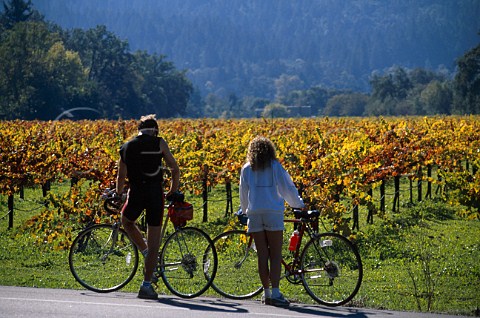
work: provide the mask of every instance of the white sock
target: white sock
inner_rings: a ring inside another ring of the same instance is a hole
[[[271,290],[269,288],[265,288],[267,289],[264,289],[264,297],[267,298],[271,298],[272,294],[271,295]]]
[[[281,294],[280,293],[279,288],[272,288],[271,296],[272,298],[276,298],[280,297]]]

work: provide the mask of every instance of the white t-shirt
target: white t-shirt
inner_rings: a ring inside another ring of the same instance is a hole
[[[303,208],[304,204],[298,193],[297,189],[288,173],[277,160],[273,160],[270,166],[262,170],[253,171],[249,162],[242,167],[240,179],[240,200],[242,211],[247,214],[250,214],[267,211],[282,213],[285,211],[284,200],[293,208]]]

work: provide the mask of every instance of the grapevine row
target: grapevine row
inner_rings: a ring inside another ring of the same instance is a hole
[[[424,167],[434,165],[447,174],[463,173],[465,161],[478,168],[480,164],[480,116],[453,117],[372,118],[341,118],[226,120],[206,119],[198,120],[180,119],[159,121],[161,134],[167,141],[181,168],[181,178],[183,189],[198,194],[202,191],[202,180],[211,186],[228,182],[237,183],[240,169],[245,159],[248,143],[256,135],[267,135],[277,146],[277,155],[298,185],[315,204],[324,204],[334,212],[339,194],[360,201],[370,201],[371,189],[379,186],[382,181],[402,175],[409,175],[413,178],[427,178],[418,172]],[[136,133],[136,122],[132,120],[124,121],[59,121],[51,122],[29,121],[0,121],[0,159],[2,163],[0,174],[0,194],[11,195],[19,191],[20,187],[41,184],[56,178],[86,178],[107,185],[115,179],[119,146]],[[471,187],[472,195],[480,198],[478,175],[474,174]]]

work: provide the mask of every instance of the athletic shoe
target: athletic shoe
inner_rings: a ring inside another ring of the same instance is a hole
[[[273,306],[280,307],[288,307],[290,303],[288,300],[287,301],[281,293],[279,297],[271,297],[267,303],[268,297],[266,300],[265,298],[265,303]]]
[[[138,295],[138,298],[145,299],[149,299],[156,300],[158,299],[158,295],[155,291],[153,287],[154,286],[143,286],[143,284],[140,288]]]
[[[271,298],[269,297],[265,297],[265,295],[262,295],[261,299],[261,303],[263,304],[270,305],[271,303]]]

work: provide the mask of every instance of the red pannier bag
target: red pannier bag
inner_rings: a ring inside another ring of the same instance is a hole
[[[193,219],[193,205],[187,202],[172,202],[168,208],[168,215],[171,221],[175,227],[184,227],[188,221]]]

